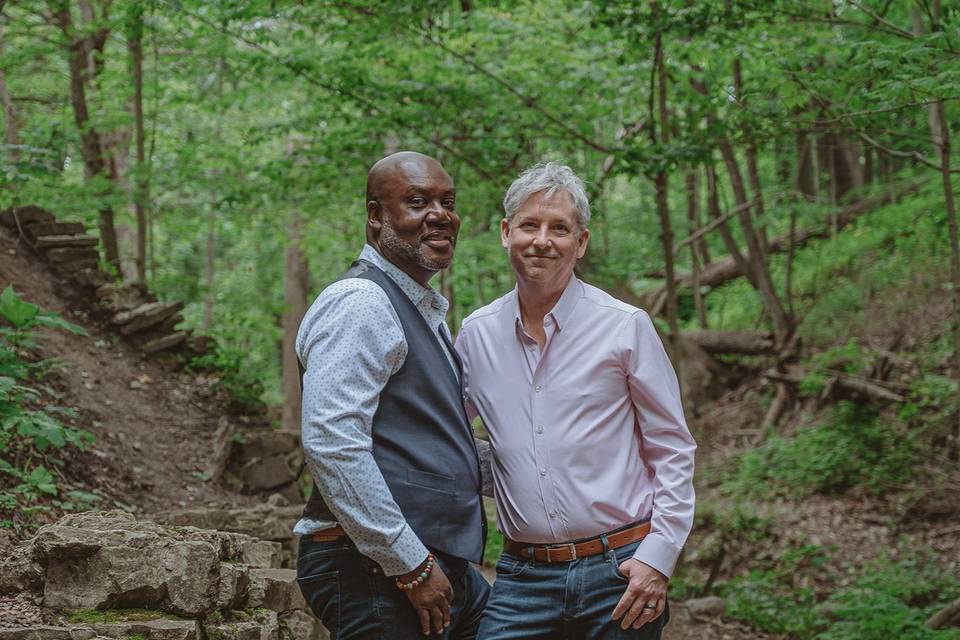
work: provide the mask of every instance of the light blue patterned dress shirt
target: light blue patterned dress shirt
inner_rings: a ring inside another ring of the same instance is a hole
[[[333,283],[320,294],[305,315],[298,332],[296,350],[304,369],[302,401],[302,443],[310,472],[326,502],[337,518],[336,522],[302,518],[293,530],[299,536],[340,524],[362,553],[377,562],[386,575],[399,575],[415,569],[427,555],[427,550],[411,528],[394,500],[372,453],[372,425],[382,389],[405,362],[408,348],[399,318],[382,287],[364,278],[347,278]],[[371,245],[365,245],[359,257],[377,266],[398,284],[435,332],[451,367],[457,368],[438,331],[449,333],[445,320],[449,302],[433,288],[424,287],[379,254]]]

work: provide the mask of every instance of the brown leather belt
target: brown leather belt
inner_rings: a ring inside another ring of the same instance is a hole
[[[583,557],[595,555],[603,552],[604,548],[600,536],[577,542],[557,544],[525,544],[504,538],[504,550],[510,554],[519,556],[527,560],[531,559],[529,550],[533,549],[533,559],[537,562],[555,563],[560,562],[567,562]],[[606,535],[608,549],[616,549],[642,539],[649,533],[651,526],[649,521],[621,530]]]
[[[335,541],[347,535],[341,526],[338,525],[333,527],[315,532],[309,535],[310,539],[316,542],[328,542]]]

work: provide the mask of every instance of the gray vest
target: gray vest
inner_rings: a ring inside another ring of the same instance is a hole
[[[481,482],[479,460],[472,432],[464,410],[460,382],[452,370],[435,333],[408,297],[388,275],[368,261],[358,261],[341,278],[363,278],[378,284],[387,295],[400,320],[408,348],[404,364],[388,381],[380,396],[372,427],[373,455],[393,497],[411,528],[428,548],[454,557],[479,563],[482,557],[486,534],[486,521],[480,496]],[[336,520],[314,483],[312,492],[304,511],[304,517],[320,520]],[[442,333],[459,369],[460,360]]]

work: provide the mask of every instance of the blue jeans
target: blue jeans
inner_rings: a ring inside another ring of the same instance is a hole
[[[497,576],[479,630],[479,640],[602,640],[625,639],[658,640],[669,617],[669,611],[666,607],[662,616],[638,629],[621,630],[619,621],[612,620],[613,610],[625,591],[628,581],[617,569],[619,564],[633,555],[640,542],[636,542],[608,552],[563,563],[536,563],[504,552],[496,567]]]
[[[331,640],[420,640],[424,638],[419,618],[406,595],[396,587],[394,578],[385,576],[377,563],[360,553],[347,538],[332,542],[318,542],[302,537],[299,545],[297,572],[299,586],[308,604],[330,633]],[[451,609],[451,624],[440,637],[432,632],[429,637],[447,640],[472,640],[476,637],[482,612],[486,603],[490,588],[486,581],[471,565],[435,554],[439,565],[447,576],[454,590],[454,599]]]

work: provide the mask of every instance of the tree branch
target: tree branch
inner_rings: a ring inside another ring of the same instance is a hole
[[[349,98],[361,106],[387,118],[402,130],[409,131],[426,143],[434,145],[467,164],[482,177],[488,180],[495,180],[494,176],[469,156],[463,154],[449,145],[411,129],[403,119],[385,110],[375,102],[338,84],[333,83],[316,78],[301,67],[280,58],[266,47],[242,35],[220,26],[203,17],[182,8],[178,8],[194,19],[219,32],[243,43],[265,54],[307,82],[313,85],[339,95]]]
[[[873,19],[875,24],[882,24],[896,34],[911,40],[915,39],[914,34],[909,31],[903,29],[887,20],[883,17],[877,14],[868,8],[864,7],[858,0],[846,0],[852,5]]]

